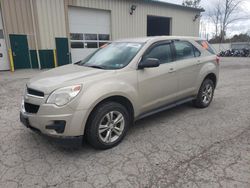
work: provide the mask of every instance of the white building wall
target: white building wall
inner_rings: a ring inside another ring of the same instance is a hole
[[[66,21],[64,5],[64,0],[36,0],[35,7],[37,18],[37,22],[39,33],[40,44],[39,48],[44,49],[54,49],[55,47],[55,37],[67,37],[66,30]]]
[[[172,18],[171,30],[171,34],[174,35],[199,36],[199,18],[194,22],[193,20],[196,14],[200,14],[198,10],[180,8],[162,3],[152,3],[142,0],[36,0],[36,8],[40,40],[40,48],[45,49],[50,49],[55,48],[55,44],[54,37],[69,37],[68,10],[68,6],[74,6],[107,10],[111,11],[111,39],[114,40],[122,38],[141,37],[147,35],[147,15],[170,17]],[[138,5],[133,15],[129,15],[130,7],[133,4]]]
[[[134,1],[126,0],[69,0],[69,5],[100,9],[111,10],[112,35],[112,39],[115,40],[120,38],[135,37],[141,37],[147,35],[147,15],[161,16],[166,17],[172,17],[172,35],[176,35],[199,36],[199,19],[194,22],[193,20],[196,14],[200,13],[195,11],[181,8],[172,7],[166,4],[160,3],[150,3],[145,1],[139,0],[132,0]],[[129,15],[130,7],[133,4],[138,5],[133,15]]]
[[[1,31],[0,36],[0,71],[3,70],[9,70],[10,68],[8,56],[6,45],[6,42],[4,36],[4,32],[5,32],[3,27],[2,16],[1,9],[0,12],[0,33]]]
[[[31,0],[2,0],[0,1],[2,13],[2,17],[4,21],[4,26],[5,32],[6,30],[5,36],[7,47],[10,47],[9,38],[9,34],[23,34],[27,35],[29,47],[30,49],[34,49],[35,47],[34,34],[32,22],[31,5]]]

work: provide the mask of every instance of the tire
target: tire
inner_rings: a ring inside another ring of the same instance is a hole
[[[212,80],[210,79],[205,79],[202,83],[198,93],[197,97],[193,102],[194,106],[200,108],[205,108],[209,106],[213,99],[214,91],[215,86]]]
[[[126,134],[130,123],[131,121],[131,117],[128,112],[126,108],[122,105],[118,103],[114,102],[106,102],[101,104],[91,113],[90,118],[87,125],[85,135],[86,133],[87,142],[92,146],[97,149],[108,149],[113,147],[117,145],[122,141]],[[114,122],[117,121],[117,123]]]

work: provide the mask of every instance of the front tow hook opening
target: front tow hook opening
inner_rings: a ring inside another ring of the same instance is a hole
[[[60,134],[64,132],[66,124],[66,121],[62,120],[57,120],[53,121],[53,124],[48,125],[47,124],[46,129],[53,130],[57,131],[56,132],[56,133],[60,133]]]

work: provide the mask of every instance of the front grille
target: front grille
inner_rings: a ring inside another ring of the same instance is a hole
[[[27,93],[31,95],[42,97],[44,97],[44,93],[40,91],[29,88],[27,88]]]
[[[39,109],[39,105],[36,105],[28,103],[25,102],[24,105],[25,111],[29,113],[37,113]]]

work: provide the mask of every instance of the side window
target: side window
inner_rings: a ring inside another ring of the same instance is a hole
[[[196,47],[192,47],[194,48],[194,51],[195,57],[199,57],[201,54],[201,53]]]
[[[200,45],[206,50],[212,54],[215,54],[215,51],[207,41],[203,40],[197,40],[199,41],[195,41]]]
[[[194,48],[192,44],[188,42],[184,41],[175,41],[174,44],[176,52],[176,60],[180,60],[185,59],[193,58],[195,57]]]
[[[160,63],[161,64],[168,63],[172,61],[172,56],[171,47],[169,43],[167,44],[161,44],[154,47],[143,57],[146,58],[154,58],[159,59]]]

